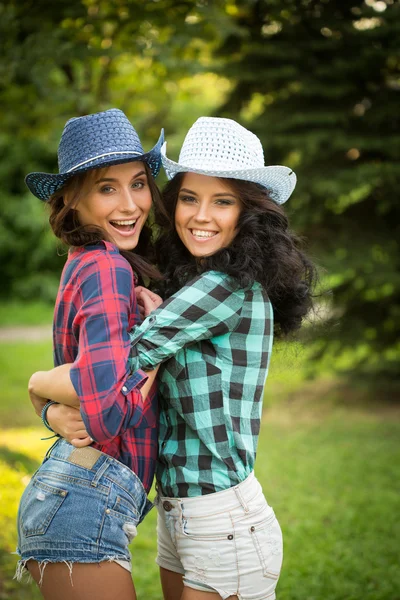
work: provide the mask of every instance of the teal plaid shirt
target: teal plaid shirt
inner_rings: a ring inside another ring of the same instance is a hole
[[[197,496],[224,490],[244,480],[253,471],[261,420],[263,389],[267,374],[273,338],[273,311],[267,294],[259,283],[245,289],[238,288],[236,281],[224,273],[209,271],[197,277],[167,300],[142,323],[131,331],[131,365],[133,370],[150,370],[162,362],[158,378],[160,401],[159,459],[156,474],[163,495],[173,497]]]

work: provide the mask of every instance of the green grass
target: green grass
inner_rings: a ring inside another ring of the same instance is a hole
[[[296,345],[275,351],[268,384],[256,468],[266,496],[277,514],[284,534],[285,548],[284,566],[278,588],[278,599],[286,600],[400,600],[400,570],[398,566],[398,542],[400,538],[398,482],[400,475],[400,407],[386,398],[372,399],[365,389],[352,387],[325,372],[317,381],[307,381],[304,376],[305,351]],[[0,414],[0,528],[0,600],[35,600],[41,598],[34,586],[16,584],[12,579],[17,558],[9,553],[15,549],[15,521],[19,497],[50,442],[39,441],[46,430],[32,427],[38,420],[31,414],[26,395],[26,382],[31,372],[51,365],[51,347],[50,342],[30,344],[0,344],[1,379]],[[139,599],[161,600],[157,567],[154,562],[156,552],[155,511],[152,511],[139,528],[139,534],[132,545],[134,577]]]
[[[43,325],[52,324],[54,305],[38,301],[36,302],[25,302],[16,300],[14,301],[7,301],[0,302],[0,327],[31,325]]]
[[[50,369],[53,365],[52,356],[52,341],[50,339],[41,343],[4,342],[0,344],[0,427],[6,428],[11,427],[37,425],[37,418],[31,407],[27,391],[28,380],[34,371]]]

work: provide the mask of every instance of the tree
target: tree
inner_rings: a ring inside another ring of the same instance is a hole
[[[150,148],[158,138],[162,125],[173,131],[189,127],[202,106],[208,111],[220,101],[227,82],[220,90],[212,86],[218,78],[201,72],[210,55],[210,45],[216,37],[218,14],[225,17],[218,0],[211,6],[199,0],[153,0],[146,2],[135,0],[120,0],[113,2],[102,0],[62,0],[52,3],[45,0],[8,0],[0,3],[0,96],[2,108],[0,115],[0,174],[3,184],[0,200],[0,273],[3,297],[17,296],[24,298],[40,297],[54,300],[60,270],[65,259],[65,249],[56,252],[57,243],[48,228],[46,206],[30,195],[24,184],[24,176],[31,171],[57,172],[56,156],[57,146],[64,124],[68,118],[99,111],[115,106],[125,111],[140,133],[145,149]],[[199,18],[205,10],[210,18]]]
[[[326,271],[325,284],[333,293],[329,320],[321,329],[317,350],[344,359],[350,351],[354,359],[352,365],[365,374],[398,374],[400,319],[399,229],[400,207],[397,197],[400,181],[400,118],[398,109],[400,97],[400,4],[393,1],[357,0],[257,0],[232,2],[229,9],[238,31],[227,36],[219,51],[219,56],[228,59],[223,73],[234,83],[232,92],[218,113],[246,122],[260,137],[266,150],[267,164],[287,164],[298,174],[298,187],[287,205],[293,224],[311,240],[313,253]]]

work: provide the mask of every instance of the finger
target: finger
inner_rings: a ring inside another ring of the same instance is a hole
[[[78,438],[82,439],[86,437],[89,437],[89,435],[85,428],[81,428],[76,430],[74,429],[69,432],[69,436],[74,438]]]
[[[142,288],[141,295],[142,298],[148,297],[154,302],[155,302],[161,299],[159,295],[156,294],[150,290],[146,288]]]
[[[91,437],[88,436],[82,439],[77,438],[71,439],[70,443],[75,447],[79,448],[88,446],[89,445],[93,443],[93,441]]]
[[[146,316],[155,309],[155,307],[154,303],[149,297],[145,296],[143,296],[144,304],[144,311],[146,315]]]

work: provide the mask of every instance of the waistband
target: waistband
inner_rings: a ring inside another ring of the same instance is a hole
[[[77,448],[62,438],[56,441],[54,445],[50,447],[46,454],[46,458],[53,458],[62,460],[82,467],[96,474],[93,482],[98,481],[103,475],[112,473],[118,478],[118,482],[124,487],[131,485],[139,486],[145,496],[147,497],[146,491],[139,477],[128,467],[113,457],[102,452],[95,448],[88,446],[81,448]]]
[[[222,491],[202,496],[179,498],[171,498],[163,496],[159,496],[159,501],[167,512],[175,507],[184,508],[186,516],[204,516],[208,515],[211,511],[215,512],[215,507],[220,507],[222,511],[231,510],[241,507],[246,511],[248,510],[248,504],[260,494],[262,494],[262,489],[253,471],[247,478],[237,485]]]

